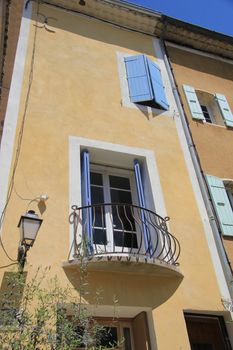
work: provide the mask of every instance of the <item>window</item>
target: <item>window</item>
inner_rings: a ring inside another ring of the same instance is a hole
[[[228,196],[227,192],[227,188],[223,180],[217,177],[209,175],[207,175],[206,178],[208,187],[214,207],[217,215],[222,234],[228,236],[233,236],[233,213],[231,203]]]
[[[101,320],[97,321],[103,328],[98,332],[97,337],[97,344],[95,345],[100,346],[106,348],[112,348],[115,346],[122,344],[122,349],[125,350],[133,350],[134,348],[133,341],[133,337],[132,322],[129,320],[119,320],[111,322],[106,322],[103,318],[102,322]]]
[[[188,334],[191,348],[193,350],[222,350],[231,349],[231,348],[223,317],[220,317],[213,315],[185,314],[185,320]]]
[[[209,123],[213,123],[212,119],[208,110],[207,106],[201,105],[201,108],[206,122]]]
[[[152,248],[150,234],[147,226],[142,222],[145,222],[145,212],[141,209],[136,208],[135,205],[139,205],[141,208],[145,208],[145,197],[142,182],[141,168],[138,160],[134,160],[134,171],[120,169],[109,166],[91,165],[89,152],[85,149],[82,154],[82,205],[87,207],[83,212],[83,227],[89,246],[89,253],[96,252],[100,253],[109,252],[119,252],[123,253],[140,251],[149,252]]]
[[[217,93],[213,94],[200,90],[196,90],[192,87],[187,85],[183,85],[183,87],[185,94],[190,110],[193,119],[203,121],[209,123],[221,125],[225,125],[229,127],[233,127],[233,116],[230,108],[226,98],[224,95]]]
[[[78,256],[81,252],[85,255],[101,258],[108,255],[115,255],[120,262],[121,257],[128,258],[139,256],[154,257],[168,263],[174,263],[176,254],[179,256],[179,246],[176,240],[167,230],[166,221],[146,206],[146,199],[150,201],[151,189],[150,184],[147,180],[147,169],[141,165],[137,159],[132,159],[128,163],[129,169],[124,169],[109,165],[105,166],[91,163],[90,151],[86,149],[81,152],[81,185],[82,189],[81,194],[82,202],[77,214],[80,219],[78,222],[79,227],[75,234],[75,249]]]
[[[93,205],[101,205],[92,208],[93,225],[93,244],[107,245],[114,244],[116,248],[119,247],[138,248],[138,241],[135,223],[133,216],[132,204],[137,204],[137,200],[135,190],[135,184],[133,172],[101,166],[91,166],[90,178],[91,190],[91,201]],[[102,206],[103,203],[111,203],[111,205]],[[108,225],[108,221],[112,221],[113,225]],[[113,231],[109,228],[113,227]],[[107,231],[107,224],[109,229]]]
[[[169,105],[166,98],[164,86],[162,80],[161,72],[159,66],[154,62],[144,55],[137,55],[135,56],[128,56],[124,58],[130,100],[131,102],[165,110],[169,110]]]
[[[74,349],[82,349],[87,347],[110,348],[112,349],[120,347],[123,350],[134,350],[133,333],[132,322],[134,320],[128,319],[112,319],[112,320],[104,318],[90,318],[87,322],[85,326],[77,324],[78,320],[74,320],[72,316],[67,316],[67,320],[69,320],[71,329],[71,333],[73,338]],[[61,340],[61,334],[62,328],[57,325],[58,336]],[[69,339],[66,340],[69,342]]]
[[[87,345],[92,346],[115,349],[128,350],[146,350],[150,349],[150,340],[147,316],[145,311],[138,313],[134,318],[117,318],[117,319],[102,317],[98,317],[90,318],[89,322],[87,322],[86,327],[77,325],[73,319],[73,329],[77,336],[78,342],[79,344],[78,349],[84,349],[88,341],[93,343]],[[72,323],[72,316],[68,316],[68,318]]]
[[[161,231],[167,227],[161,225],[162,218],[167,216],[163,195],[159,179],[159,175],[153,152],[152,151],[76,137],[70,137],[70,207],[77,203],[79,219],[77,228],[71,227],[70,252],[76,256],[82,253],[95,257],[99,255],[103,258],[112,255],[124,259],[133,258],[136,254],[148,257],[152,257],[171,263],[174,255],[176,241],[167,233]],[[124,220],[117,220],[120,210],[116,211],[115,222],[112,220],[114,212],[113,208],[116,204],[107,205],[106,200],[114,186],[120,187],[113,193],[119,197],[124,192],[124,198],[128,190],[131,195],[132,205],[125,203],[122,209]],[[127,185],[119,183],[119,178],[129,178],[130,189],[121,187]],[[117,182],[115,186],[110,185],[110,176],[117,176]],[[95,192],[99,191],[99,198],[104,201],[103,205],[98,205]],[[101,174],[95,177],[90,173]],[[92,204],[92,196],[96,203]],[[119,240],[115,239],[117,232]],[[109,182],[109,186],[104,184]],[[134,220],[131,215],[133,212]]]

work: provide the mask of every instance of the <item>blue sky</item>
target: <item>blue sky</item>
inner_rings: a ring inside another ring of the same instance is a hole
[[[213,30],[222,33],[233,36],[233,0],[166,0],[126,0],[129,2],[149,8],[175,18]]]

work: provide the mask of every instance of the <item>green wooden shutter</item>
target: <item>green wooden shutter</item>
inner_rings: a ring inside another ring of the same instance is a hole
[[[233,236],[233,213],[231,205],[225,189],[223,181],[219,178],[214,176],[206,175],[207,182],[210,193],[218,218],[222,232],[223,235],[232,236]]]
[[[228,127],[233,127],[233,116],[230,108],[226,98],[224,95],[217,93],[215,95],[217,103],[218,103],[219,107],[225,123]]]
[[[189,106],[192,116],[193,119],[201,120],[205,120],[201,107],[199,102],[194,88],[190,86],[186,85],[183,85],[183,87]]]

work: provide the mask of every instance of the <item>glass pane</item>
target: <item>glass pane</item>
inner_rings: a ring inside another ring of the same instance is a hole
[[[132,211],[132,207],[128,206],[112,206],[112,212],[113,222],[114,228],[121,230],[131,231],[135,231],[135,222],[133,218]]]
[[[112,203],[123,203],[132,204],[132,201],[131,192],[112,189],[111,188],[110,194],[111,192],[111,199]]]
[[[114,230],[114,242],[115,246],[129,248],[138,248],[137,237],[138,236],[134,233],[123,232]]]
[[[97,341],[97,346],[101,346],[106,348],[110,348],[117,344],[118,339],[117,336],[117,328],[115,327],[103,327],[103,329],[98,332]]]
[[[128,178],[115,176],[110,175],[109,178],[110,183],[110,187],[112,187],[122,189],[130,190],[130,182]]]
[[[123,328],[124,344],[124,350],[130,350],[132,349],[131,342],[130,332],[130,328],[126,327]]]
[[[214,350],[213,346],[211,344],[207,343],[194,343],[191,345],[191,349],[194,350]]]
[[[95,228],[93,231],[93,243],[96,244],[103,245],[107,245],[107,243],[106,230],[104,229],[99,229]]]
[[[212,123],[212,121],[208,110],[206,106],[201,105],[201,107],[204,117],[206,121],[206,122],[211,123]]]
[[[102,186],[103,184],[102,174],[91,172],[90,174],[90,178],[91,184],[98,185]]]
[[[75,326],[75,331],[77,335],[77,344],[79,348],[85,348],[86,344],[85,345],[86,341],[85,336],[85,331],[84,327],[80,326],[75,325],[77,326]]]
[[[101,206],[93,206],[92,209],[92,226],[100,228],[98,227],[104,228],[106,227],[105,220],[105,207],[100,205]]]
[[[99,187],[91,186],[91,203],[94,204],[104,203],[104,199],[103,188]]]
[[[207,107],[203,105],[201,105],[201,108],[203,112],[208,112]]]

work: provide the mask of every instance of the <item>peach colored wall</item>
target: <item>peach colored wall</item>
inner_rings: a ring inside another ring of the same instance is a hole
[[[188,117],[190,125],[198,152],[201,158],[202,167],[205,173],[214,175],[223,178],[233,178],[233,165],[231,159],[233,151],[233,147],[232,138],[233,130],[216,125],[194,121],[191,117],[190,111],[182,87],[183,84],[191,85],[196,89],[206,91],[212,93],[220,93],[226,96],[228,103],[233,111],[233,97],[231,92],[233,88],[233,73],[232,64],[227,63],[182,50],[174,48],[168,46],[168,51],[172,64],[186,113]]]
[[[233,148],[232,136],[233,138],[233,130],[224,126],[215,125],[196,121],[193,120],[182,87],[183,84],[191,85],[196,89],[207,91],[213,94],[218,93],[225,95],[232,111],[233,109],[233,98],[232,94],[233,86],[233,68],[232,64],[217,60],[212,58],[206,57],[168,46],[168,51],[172,64],[184,106],[197,150],[199,155],[202,168],[205,174],[213,175],[222,178],[233,179],[233,164],[232,160]],[[233,243],[230,238],[222,237],[231,267],[233,262]]]

